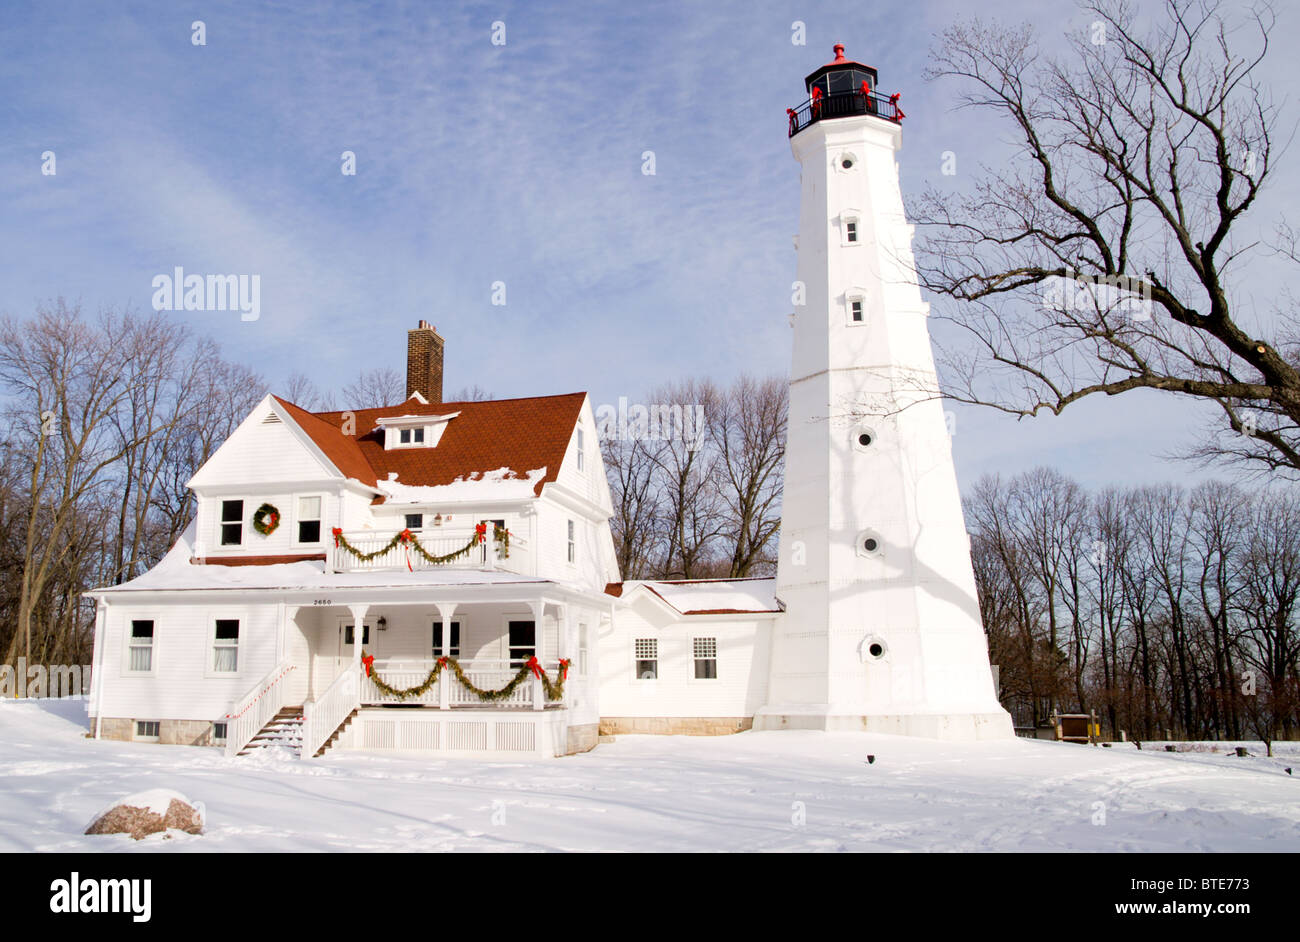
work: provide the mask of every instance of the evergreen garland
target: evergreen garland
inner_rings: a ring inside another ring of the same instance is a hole
[[[560,660],[559,680],[553,681],[535,657],[529,659],[505,686],[496,690],[489,690],[478,687],[470,681],[456,658],[448,656],[439,657],[425,679],[418,685],[403,689],[394,688],[386,682],[372,668],[373,658],[363,653],[363,659],[369,679],[382,693],[402,701],[424,694],[436,684],[444,667],[449,667],[462,685],[481,700],[489,702],[506,700],[527,677],[530,672],[535,672],[541,681],[548,701],[558,701],[562,699],[570,661],[566,659]]]
[[[388,543],[373,552],[364,553],[351,544],[343,534],[343,529],[336,527],[332,530],[335,546],[342,548],[358,560],[368,562],[389,552],[400,545],[409,545],[424,559],[431,564],[438,565],[446,564],[470,553],[474,546],[485,540],[485,527],[480,526],[463,547],[443,555],[434,555],[424,548],[418,537],[408,529],[396,533]],[[509,557],[509,531],[499,527],[494,527],[493,539],[503,546],[505,559]]]

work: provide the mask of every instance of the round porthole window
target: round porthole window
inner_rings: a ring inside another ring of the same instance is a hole
[[[854,448],[860,451],[865,451],[870,449],[877,441],[877,434],[874,429],[866,426],[858,426],[851,431],[851,442]]]
[[[854,162],[851,157],[844,157],[841,162],[841,167],[845,170],[853,168]]]
[[[846,152],[839,155],[835,160],[833,166],[839,172],[845,172],[853,170],[857,164],[857,157],[852,153]]]
[[[858,534],[857,541],[857,546],[859,555],[866,556],[875,556],[881,553],[883,546],[883,541],[879,535],[873,531],[864,531]]]
[[[879,661],[887,655],[887,647],[882,639],[876,636],[869,636],[860,641],[859,653],[863,662]]]

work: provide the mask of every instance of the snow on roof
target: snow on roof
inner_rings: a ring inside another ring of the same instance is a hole
[[[368,571],[326,574],[322,561],[308,561],[246,566],[192,565],[194,528],[193,522],[178,542],[153,569],[123,584],[95,590],[91,595],[138,591],[156,591],[210,589],[344,589],[349,588],[494,584],[545,583],[551,580],[506,572],[459,569]]]
[[[544,467],[530,470],[523,477],[505,466],[492,471],[472,473],[458,477],[449,484],[429,486],[407,485],[396,480],[397,473],[390,473],[390,480],[377,480],[376,485],[390,503],[418,503],[526,499],[533,496],[537,485],[546,478],[548,468]]]
[[[648,580],[629,581],[621,584],[621,595],[626,596],[633,588],[642,587],[657,595],[670,606],[685,615],[732,614],[779,612],[781,607],[775,596],[776,582],[775,578],[752,578],[754,579],[664,581]]]

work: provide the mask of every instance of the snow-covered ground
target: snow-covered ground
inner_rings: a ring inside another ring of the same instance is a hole
[[[628,736],[585,755],[551,761],[443,760],[340,753],[309,762],[275,755],[229,760],[215,749],[87,741],[84,707],[77,701],[4,701],[0,703],[0,851],[408,851],[644,850],[649,851],[1300,851],[1300,743],[1278,744],[1278,758],[1243,758],[1207,752],[1165,753],[1162,744],[1102,748],[1021,740],[993,744],[957,745],[879,735],[768,731],[713,738]],[[81,834],[94,814],[119,797],[155,788],[174,789],[205,805],[208,831],[203,836],[87,837]]]

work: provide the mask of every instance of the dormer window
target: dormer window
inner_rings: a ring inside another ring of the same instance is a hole
[[[384,416],[377,419],[377,426],[383,433],[385,449],[405,448],[436,447],[451,420],[460,414],[458,412],[445,415],[418,415]]]

